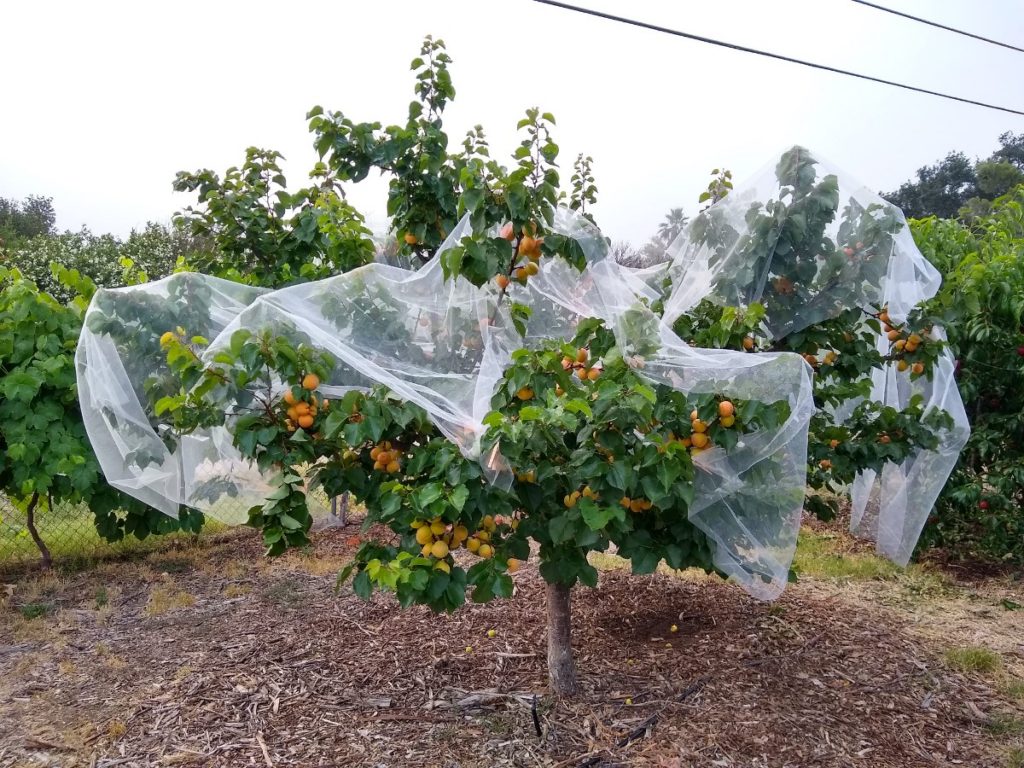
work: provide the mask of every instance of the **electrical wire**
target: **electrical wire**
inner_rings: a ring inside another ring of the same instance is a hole
[[[698,35],[670,28],[574,5],[556,0],[533,0],[535,2],[637,27],[743,52],[771,58],[900,88],[1012,114],[1024,116],[1024,111],[987,103],[923,88],[792,57]]]
[[[926,19],[894,9],[863,0],[851,0],[853,2],[885,12],[941,29],[988,43],[1024,53],[1024,49],[1013,45],[988,38],[969,32]]]

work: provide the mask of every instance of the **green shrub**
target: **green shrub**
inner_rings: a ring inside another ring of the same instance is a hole
[[[951,346],[957,357],[957,381],[973,431],[928,523],[922,541],[924,546],[943,546],[951,555],[965,559],[1024,564],[1024,185],[996,201],[990,214],[977,219],[970,228],[952,220],[927,219],[911,223],[915,238],[924,255],[943,273],[943,287],[929,308],[944,319]]]

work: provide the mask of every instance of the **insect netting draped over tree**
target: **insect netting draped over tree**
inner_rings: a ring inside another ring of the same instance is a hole
[[[886,325],[900,326],[919,304],[937,293],[942,278],[917,248],[901,211],[843,172],[833,169],[805,148],[794,147],[729,196],[701,213],[669,248],[672,290],[665,300],[664,321],[669,324],[704,300],[742,308],[758,301],[764,308],[763,327],[770,339],[797,338],[802,331],[857,306],[865,311],[864,322],[879,308],[885,308]],[[969,436],[969,425],[954,378],[955,361],[950,350],[943,349],[928,376],[910,376],[895,358],[871,374],[870,399],[902,410],[917,396],[923,401],[925,410],[938,409],[951,415],[953,427],[939,431],[939,445],[933,450],[917,449],[900,464],[887,463],[881,472],[865,471],[852,486],[854,533],[876,540],[879,552],[904,566],[909,560],[930,511]],[[884,357],[903,348],[883,331],[878,336],[877,350]],[[860,400],[851,399],[833,408],[838,421],[850,415]],[[945,341],[943,329],[935,324],[928,335],[934,341]]]
[[[335,365],[318,389],[330,398],[379,384],[424,409],[436,427],[466,455],[479,460],[492,484],[509,486],[513,474],[498,450],[480,452],[493,393],[517,348],[535,348],[550,339],[571,340],[581,320],[597,317],[615,332],[619,353],[647,380],[687,394],[714,393],[741,401],[785,402],[783,417],[693,457],[697,471],[688,518],[712,541],[715,565],[757,597],[774,598],[784,589],[795,548],[804,496],[808,426],[815,409],[810,366],[799,355],[781,351],[752,353],[691,347],[672,331],[672,321],[703,299],[738,305],[763,301],[768,332],[781,335],[854,307],[888,304],[895,321],[935,290],[937,279],[915,248],[900,213],[863,188],[825,174],[805,151],[784,154],[776,181],[739,190],[698,217],[671,249],[672,262],[656,270],[636,271],[615,263],[599,230],[584,217],[560,208],[545,231],[573,239],[587,258],[584,272],[555,257],[527,285],[511,285],[507,297],[492,284],[477,288],[462,278],[444,280],[441,255],[469,239],[495,233],[472,233],[467,217],[449,236],[434,259],[416,272],[374,263],[332,278],[266,292],[187,272],[147,285],[98,292],[87,313],[77,355],[80,397],[89,435],[109,482],[171,516],[184,504],[231,523],[243,522],[229,513],[228,496],[259,504],[269,486],[233,443],[232,422],[261,405],[258,398],[218,400],[215,386],[206,395],[228,418],[223,426],[179,436],[162,414],[175,393],[162,343],[171,333],[213,367],[223,353],[242,350],[240,330],[273,335],[326,352]],[[864,513],[872,482],[866,477],[856,488],[858,530],[878,537],[881,550],[898,561],[909,555],[931,503],[953,464],[964,426],[936,452],[922,452],[904,466],[884,469],[878,502]],[[877,378],[874,397],[901,403],[916,389],[964,422],[950,366],[942,366],[931,380],[902,385],[886,372]],[[271,395],[280,395],[284,386],[270,374],[263,383]]]

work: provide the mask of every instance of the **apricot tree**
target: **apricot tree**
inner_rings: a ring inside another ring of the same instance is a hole
[[[636,288],[624,303],[576,293],[611,291],[635,277],[606,273],[608,243],[585,217],[596,195],[588,158],[578,158],[569,194],[561,191],[552,115],[530,108],[518,126],[524,135],[509,169],[492,159],[480,129],[471,130],[461,152],[450,154],[440,115],[453,94],[443,43],[428,39],[412,67],[417,73],[417,96],[404,127],[362,123],[316,108],[308,115],[325,173],[340,183],[359,181],[375,168],[391,176],[389,206],[403,248],[439,265],[420,276],[399,276],[373,266],[285,292],[239,318],[240,329],[206,349],[205,338],[172,331],[161,337],[170,374],[180,382],[158,405],[174,417],[177,434],[226,424],[237,451],[272,479],[273,489],[248,515],[272,555],[304,543],[311,521],[305,494],[315,486],[334,496],[349,492],[367,507],[367,523],[387,526],[391,536],[364,543],[340,577],[366,598],[377,588],[394,591],[402,605],[420,603],[442,611],[511,594],[513,572],[536,551],[540,575],[547,582],[550,674],[554,691],[569,695],[578,688],[569,642],[570,588],[598,582],[587,554],[614,548],[639,572],[651,572],[662,560],[675,568],[696,567],[770,586],[760,594],[776,594],[785,580],[802,504],[807,422],[812,419],[808,364],[818,369],[815,473],[840,480],[933,444],[943,420],[916,401],[902,411],[865,403],[840,420],[836,408],[871,395],[870,371],[889,362],[905,363],[910,377],[929,376],[926,363],[942,343],[927,336],[926,319],[891,324],[891,348],[879,352],[876,339],[888,312],[852,310],[885,272],[885,246],[897,223],[850,206],[837,243],[823,236],[839,202],[835,183],[816,179],[812,161],[793,151],[780,160],[779,177],[786,193],[748,214],[749,232],[741,238],[714,206],[688,226],[692,237],[743,267],[715,284],[712,299],[672,315],[657,294]],[[770,543],[734,528],[719,536],[715,526],[734,512],[742,506],[743,521],[782,533]],[[708,194],[723,197],[732,185],[723,173]],[[490,398],[488,413],[472,416],[481,390]],[[772,387],[755,386],[758,365],[766,365]],[[677,337],[702,347],[735,347],[701,356]],[[569,227],[561,204],[580,214]],[[792,323],[795,310],[806,313],[802,326]],[[771,352],[733,365],[759,349]],[[661,313],[676,323],[673,338]]]

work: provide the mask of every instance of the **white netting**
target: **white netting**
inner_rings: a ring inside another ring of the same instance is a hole
[[[615,332],[620,346],[648,379],[687,393],[717,393],[736,398],[788,402],[791,416],[777,429],[751,433],[729,454],[716,447],[695,457],[698,475],[690,519],[713,540],[716,564],[756,597],[773,598],[784,588],[795,548],[804,494],[808,423],[814,408],[809,367],[799,355],[692,349],[670,330],[670,321],[708,295],[722,300],[765,301],[772,261],[746,247],[745,210],[778,194],[778,183],[770,190],[750,186],[708,210],[673,247],[673,264],[651,270],[631,270],[612,261],[602,234],[582,217],[560,209],[551,230],[575,239],[588,259],[582,274],[560,259],[547,259],[526,287],[511,286],[512,300],[531,309],[525,340],[515,331],[509,311],[494,286],[476,288],[463,279],[444,281],[438,257],[416,272],[376,263],[327,280],[266,292],[187,272],[147,285],[98,292],[87,314],[77,354],[80,397],[89,437],[110,483],[170,515],[183,503],[231,523],[242,522],[225,511],[225,496],[258,503],[267,485],[232,446],[228,432],[221,428],[171,441],[169,427],[143,407],[172,382],[157,333],[177,329],[209,339],[202,357],[210,362],[240,328],[295,336],[329,353],[339,363],[320,389],[332,398],[351,388],[382,384],[425,409],[438,428],[468,456],[478,456],[483,419],[497,383],[515,348],[571,337],[580,318],[601,317]],[[829,317],[850,306],[889,300],[894,320],[937,285],[903,227],[894,237],[878,277],[875,263],[860,282],[828,278],[826,289],[770,309],[769,326],[776,334]],[[935,462],[921,455],[913,466],[902,468],[902,499],[910,483],[932,481]],[[866,221],[880,200],[862,187],[839,188]],[[506,486],[512,480],[500,456],[479,457],[493,482]],[[877,536],[890,539],[891,481],[887,476]],[[636,349],[637,328],[655,329],[662,345],[657,351]],[[674,289],[664,298],[668,323],[650,311],[668,273]],[[882,549],[896,558],[921,528],[903,523],[899,543]],[[441,247],[442,252],[472,233],[465,219]],[[736,276],[757,271],[760,288],[754,291]],[[950,375],[943,390],[948,401],[960,402]],[[711,223],[725,236],[716,240],[699,227]],[[834,252],[811,258],[830,270]]]
[[[902,212],[850,176],[834,169],[805,149],[795,146],[726,198],[704,212],[668,247],[673,262],[664,269],[673,277],[673,289],[665,299],[665,320],[671,322],[706,298],[734,307],[760,301],[766,308],[765,326],[770,336],[781,338],[858,306],[866,310],[886,306],[892,323],[903,323],[914,306],[936,294],[942,277],[917,249]],[[861,475],[851,490],[853,509],[851,529],[857,535],[876,540],[879,553],[906,566],[934,503],[969,436],[969,425],[954,378],[954,357],[947,348],[933,368],[931,378],[912,379],[892,362],[873,374],[872,400],[888,406],[905,409],[915,394],[923,397],[925,408],[943,409],[953,418],[954,429],[943,432],[937,450],[917,450],[901,465],[887,464],[879,477],[872,470]],[[878,350],[885,355],[890,351],[887,337],[879,336]],[[930,335],[936,340],[946,340],[942,328],[934,327]],[[850,401],[836,416],[852,413],[856,402]]]
[[[923,397],[926,408],[936,408],[946,411],[953,418],[954,428],[941,433],[939,446],[934,450],[917,450],[900,465],[886,464],[881,473],[867,471],[858,478],[851,489],[852,505],[851,530],[857,535],[876,541],[877,551],[901,566],[908,563],[934,503],[953,469],[970,433],[969,423],[955,380],[955,359],[947,349],[934,367],[932,379],[919,378],[914,381],[891,365],[873,375],[873,400],[899,408],[906,407],[915,394]],[[945,340],[945,333],[936,326],[931,333],[936,339]],[[879,341],[880,346],[888,344],[883,336]]]
[[[225,477],[235,478],[222,489],[254,504],[262,500],[265,483],[232,446],[231,437],[223,428],[198,432],[173,441],[169,436],[170,426],[147,414],[148,390],[161,391],[162,385],[170,395],[176,388],[160,342],[161,329],[188,328],[189,334],[213,339],[264,290],[202,275],[183,273],[153,283],[121,289],[97,291],[87,311],[76,354],[79,397],[84,423],[96,456],[109,483],[166,514],[177,517],[179,504],[189,504],[195,487],[209,487],[209,481]],[[244,504],[197,504],[232,525],[245,522]]]

